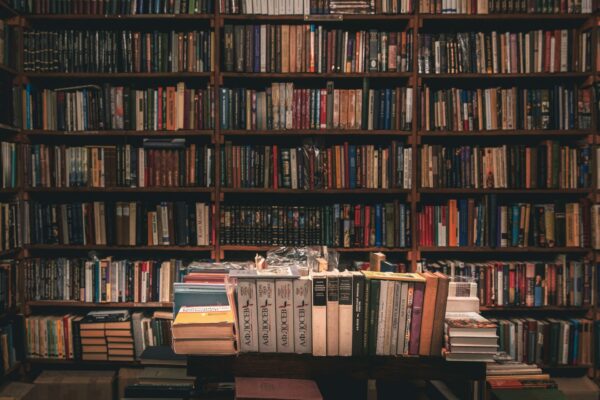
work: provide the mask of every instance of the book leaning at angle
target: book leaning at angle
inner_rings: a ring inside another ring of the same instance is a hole
[[[173,349],[176,354],[183,354],[206,355],[235,354],[237,351],[235,325],[235,317],[232,308],[228,306],[200,306],[192,307],[182,306],[174,321],[172,330],[173,340]]]

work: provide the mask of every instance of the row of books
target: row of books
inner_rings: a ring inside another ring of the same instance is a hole
[[[495,0],[426,0],[419,2],[419,7],[420,13],[439,14],[528,14],[584,14],[593,12],[593,2],[590,0],[568,0],[564,1],[558,0],[529,0],[525,1],[519,0],[505,0],[501,1]]]
[[[407,130],[412,128],[413,110],[412,88],[404,87],[381,89],[334,89],[334,82],[328,82],[325,89],[297,88],[293,82],[286,83],[273,83],[263,91],[243,88],[221,88],[220,98],[221,104],[221,129],[261,130],[322,129]]]
[[[413,1],[409,0],[360,0],[354,1],[334,0],[224,0],[219,0],[221,13],[226,14],[272,15],[299,15],[322,14],[405,14],[412,13],[414,9]]]
[[[595,304],[596,281],[594,264],[585,260],[581,261],[567,260],[565,256],[560,256],[553,262],[533,261],[508,261],[471,262],[456,260],[427,261],[426,270],[438,271],[460,280],[472,280],[476,282],[480,306],[493,307],[518,306],[537,307],[556,306],[563,307],[575,307],[590,306]]]
[[[19,319],[13,321],[5,322],[0,326],[0,373],[5,374],[14,369],[18,362],[22,360],[22,350],[18,347],[22,345],[22,340],[20,337],[22,334],[22,329],[19,328],[19,323],[23,322]]]
[[[237,188],[282,188],[311,190],[316,189],[350,189],[361,188],[380,189],[399,188],[410,189],[412,169],[412,150],[393,140],[390,145],[356,145],[347,143],[321,148],[316,145],[306,145],[299,147],[235,145],[228,141],[221,149],[221,186]]]
[[[587,144],[577,146],[563,145],[556,141],[546,140],[536,147],[523,145],[506,145],[490,147],[468,146],[448,146],[424,144],[420,150],[420,183],[422,188],[486,188],[567,189],[588,188],[592,183],[593,170],[591,166],[592,151]]]
[[[205,14],[214,12],[214,0],[187,0],[174,2],[167,0],[64,0],[60,1],[44,0],[24,1],[26,0],[13,0],[17,9],[25,14],[44,15],[131,15],[156,14]]]
[[[449,279],[442,274],[386,273],[366,271],[362,272],[336,271],[316,273],[309,277],[288,279],[284,276],[273,279],[268,276],[253,278],[240,276],[237,280],[236,297],[237,295],[240,347],[243,352],[311,353],[316,356],[401,355],[441,356],[443,332],[443,317],[445,313]]]
[[[18,185],[18,170],[19,166],[17,162],[17,152],[18,144],[11,142],[0,142],[0,147],[1,161],[0,166],[1,184],[0,188],[7,189],[16,188]]]
[[[188,203],[183,201],[152,203],[146,203],[138,201],[124,202],[86,202],[50,204],[31,201],[27,203],[25,220],[29,221],[29,225],[24,224],[23,229],[28,242],[34,244],[91,245],[150,246],[167,246],[171,245],[186,246],[205,246],[214,242],[212,224],[212,206],[204,203]]]
[[[173,283],[177,280],[183,265],[182,261],[173,259],[164,261],[150,260],[107,259],[94,259],[64,258],[49,259],[33,258],[23,260],[23,296],[26,301],[42,301],[46,300],[77,301],[90,303],[121,302],[145,303],[152,302],[173,302]]]
[[[21,126],[27,129],[34,129],[72,131],[101,130],[134,130],[138,131],[159,130],[184,130],[213,129],[215,116],[214,105],[214,91],[210,85],[206,89],[196,88],[188,88],[181,82],[174,86],[161,86],[154,88],[137,88],[129,86],[114,86],[107,83],[101,86],[95,85],[49,89],[40,89],[28,84],[24,88],[14,87],[13,92],[14,103],[23,110]]]
[[[16,271],[17,265],[15,260],[2,260],[0,263],[0,313],[7,313],[14,305],[16,283],[15,280],[15,275],[14,271]]]
[[[543,73],[587,71],[591,68],[591,33],[565,29],[556,30],[538,30],[522,32],[475,32],[419,34],[418,71],[425,74],[439,74],[482,73],[486,74],[509,73]]]
[[[14,202],[0,202],[0,252],[10,251],[21,246],[23,242],[22,227],[20,223],[21,219],[20,218],[22,210],[21,203],[16,201]]]
[[[224,245],[282,245],[286,246],[323,245],[348,248],[375,247],[401,248],[409,247],[411,243],[410,234],[410,206],[397,202],[367,205],[363,204],[340,204],[308,206],[277,205],[245,206],[221,205],[220,210],[220,242]]]
[[[17,44],[18,36],[16,35],[13,27],[8,25],[7,20],[0,19],[0,66],[14,67],[16,65],[18,58],[11,50],[16,48]]]
[[[224,71],[230,72],[317,73],[353,73],[376,72],[408,72],[412,70],[413,31],[393,32],[374,30],[352,30],[332,29],[322,25],[266,25],[224,25],[224,48],[223,53]]]
[[[523,318],[515,318],[513,319],[491,319],[498,325],[499,350],[510,356],[513,360],[546,366],[565,365],[586,365],[591,364],[592,328],[593,321],[586,319],[565,319],[549,318],[545,319]]]
[[[448,200],[446,205],[420,205],[417,217],[418,244],[422,246],[462,247],[467,246],[500,248],[517,247],[590,247],[590,201],[582,200],[578,203],[546,202],[537,204],[527,203],[516,203],[500,204],[496,195],[487,195],[480,199],[464,198]]]
[[[213,186],[214,166],[214,150],[211,146],[191,144],[186,146],[184,139],[174,139],[167,141],[160,141],[149,139],[144,141],[143,148],[130,145],[69,147],[40,144],[25,145],[26,182],[31,187],[104,187],[108,188],[115,187],[209,187]]]
[[[210,72],[214,63],[214,32],[202,31],[179,32],[173,31],[166,32],[152,31],[153,32],[90,30],[66,30],[56,31],[33,30],[24,32],[23,69],[28,72],[92,72],[96,73],[135,72]]]
[[[591,129],[592,120],[591,115],[592,104],[591,89],[558,85],[550,88],[533,89],[510,87],[467,89],[458,88],[438,89],[426,86],[419,92],[420,116],[421,129],[427,131],[473,131],[496,130],[526,130],[551,129],[558,130],[581,129]]]
[[[137,312],[131,315],[125,310],[92,311],[86,315],[67,314],[63,315],[33,315],[25,318],[25,345],[27,358],[60,359],[98,361],[132,361],[139,359],[145,349],[163,344],[170,345],[170,333],[169,328],[172,321],[172,313],[161,311],[156,311],[152,314]]]

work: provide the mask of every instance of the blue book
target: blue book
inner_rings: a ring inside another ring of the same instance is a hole
[[[515,205],[513,205],[512,207],[511,205],[512,213],[511,224],[512,228],[511,235],[511,246],[513,247],[517,247],[519,242],[519,235],[520,215],[520,211],[519,206]]]
[[[376,204],[375,207],[375,246],[377,247],[381,247],[382,245],[382,208],[381,204]]]
[[[93,277],[92,288],[92,301],[95,302],[99,302],[100,296],[100,268],[99,261],[97,260],[93,263],[92,270]]]
[[[229,301],[227,295],[224,284],[208,284],[186,283],[176,283],[174,285],[174,304],[173,313],[175,317],[182,306],[198,306],[221,305],[229,305]]]
[[[356,149],[355,145],[349,145],[348,149],[349,155],[349,177],[350,189],[352,189],[356,188]]]

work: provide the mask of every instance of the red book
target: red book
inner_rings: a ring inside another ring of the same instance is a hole
[[[365,206],[365,210],[364,215],[365,215],[364,230],[364,246],[367,247],[370,245],[370,232],[371,210],[371,206]]]
[[[418,355],[422,318],[425,284],[421,282],[415,282],[414,285],[413,304],[412,309],[412,317],[410,331],[409,348],[408,355]]]
[[[325,89],[321,89],[320,92],[320,106],[319,127],[320,129],[324,129],[326,128],[327,116],[327,90]]]
[[[164,129],[162,116],[163,114],[163,96],[162,98],[163,89],[160,85],[158,88],[158,129],[160,130]]]
[[[277,145],[273,145],[272,151],[273,155],[273,189],[278,189],[278,147]]]

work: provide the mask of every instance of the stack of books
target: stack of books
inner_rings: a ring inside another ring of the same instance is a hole
[[[498,346],[497,325],[488,320],[475,312],[454,312],[446,314],[446,322],[445,327],[446,343],[445,356],[448,361],[470,361],[491,362],[498,351]]]
[[[233,309],[228,305],[221,306],[184,306],[180,308],[172,327],[173,344],[173,348],[176,354],[199,355],[221,355],[234,354],[237,352],[235,324],[235,318]]]
[[[89,313],[85,318],[78,322],[81,339],[82,360],[134,361],[134,347],[129,312],[125,310],[112,310],[110,311],[94,311]]]

